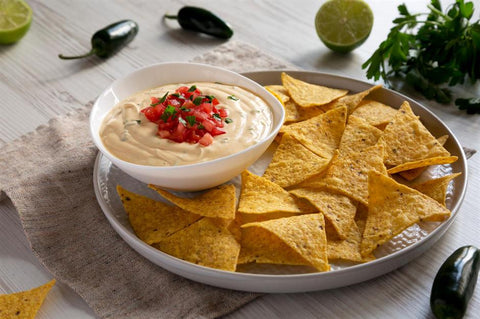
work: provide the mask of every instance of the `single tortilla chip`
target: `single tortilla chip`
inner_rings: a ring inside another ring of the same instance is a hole
[[[409,103],[405,101],[401,106],[397,113],[385,129],[383,134],[380,139],[384,144],[386,152],[385,164],[389,167],[397,166],[409,162],[414,162],[433,157],[446,157],[451,155],[425,127],[411,109]]]
[[[327,191],[316,189],[301,188],[293,190],[290,192],[296,196],[307,199],[313,205],[323,214],[333,227],[340,239],[344,239],[347,238],[352,228],[356,228],[355,220],[354,220],[356,212],[356,204],[349,198],[340,194],[335,194]]]
[[[297,122],[301,120],[301,116],[297,108],[297,107],[296,103],[292,100],[288,100],[290,101],[285,102],[284,106],[285,112],[285,118],[284,123],[287,124],[294,122]]]
[[[384,160],[384,149],[383,144],[377,144],[367,148],[360,152],[347,154],[340,156],[336,156],[333,160],[321,182],[326,188],[333,190],[349,197],[365,205],[368,205],[368,172],[372,170],[381,174],[388,175],[383,162]]]
[[[48,293],[57,281],[54,279],[49,282],[41,286],[25,291],[9,294],[0,294],[0,318],[10,319],[8,318],[29,319],[34,319],[37,313],[44,301]]]
[[[390,174],[393,174],[414,169],[427,167],[433,165],[438,165],[449,164],[454,162],[458,160],[458,156],[446,156],[442,157],[433,157],[416,161],[404,163],[391,168],[386,171]]]
[[[369,124],[364,120],[353,115],[352,114],[349,118],[339,145],[339,153],[344,154],[362,151],[367,148],[376,144],[383,132],[375,127]]]
[[[286,89],[281,85],[270,85],[264,87],[281,102],[284,108],[285,112],[285,116],[284,123],[289,123],[299,121],[300,115],[298,112],[296,104],[293,100],[291,100]]]
[[[383,130],[389,122],[391,122],[393,118],[396,114],[398,110],[392,107],[382,103],[374,100],[365,99],[360,102],[356,109],[350,114],[363,119],[369,124]]]
[[[438,202],[444,206],[446,206],[446,196],[448,187],[451,181],[462,173],[456,173],[448,175],[442,177],[425,181],[426,182],[416,184],[411,186],[413,188],[430,197]]]
[[[331,268],[328,263],[327,250],[327,244],[325,230],[325,223],[323,214],[308,214],[304,215],[296,216],[242,225],[242,229],[246,230],[242,233],[242,248],[240,260],[249,262],[283,264],[300,265],[311,265],[319,271],[327,271]]]
[[[289,134],[296,139],[306,147],[316,154],[326,159],[331,159],[335,151],[338,147],[345,128],[347,112],[346,107],[340,107],[319,115],[308,120],[284,126],[283,131]]]
[[[171,236],[153,245],[156,248],[172,256],[200,265],[228,271],[235,271],[240,250],[240,245],[228,229],[221,227],[209,218],[203,218],[193,224],[177,232]]]
[[[330,161],[317,155],[301,144],[293,137],[289,134],[284,134],[279,145],[274,154],[272,160],[268,166],[263,176],[264,177],[284,188],[297,184],[312,176],[316,175],[325,170]]]
[[[238,213],[239,217],[240,225],[256,222],[261,222],[269,220],[283,218],[290,217],[298,215],[298,213],[276,212],[272,212],[270,213],[264,213],[260,214],[252,213],[253,214],[245,213]]]
[[[191,213],[207,217],[215,217],[227,219],[234,219],[236,210],[236,187],[232,184],[226,184],[208,190],[195,197],[191,198],[180,197],[173,194],[154,185],[149,185],[149,187],[155,190],[162,196],[179,207]]]
[[[268,85],[264,87],[267,90],[271,93],[283,104],[290,100],[290,95],[289,97],[288,92],[283,85]]]
[[[187,212],[178,207],[169,205],[163,202],[154,200],[144,196],[136,194],[125,189],[117,184],[117,190],[132,227],[135,233],[141,240],[150,245],[159,241],[190,225],[202,217],[201,216]]]
[[[342,239],[338,236],[335,230],[331,224],[326,219],[326,227],[327,245],[328,257],[329,261],[339,261],[337,260],[353,262],[357,263],[369,261],[374,259],[374,257],[367,259],[361,256],[360,251],[361,234],[357,226],[351,228],[346,238]]]
[[[300,106],[305,108],[327,104],[328,103],[347,94],[349,90],[335,89],[315,84],[311,84],[294,78],[283,72],[281,75],[282,84],[287,90],[291,98]]]
[[[407,228],[420,221],[442,221],[450,216],[450,211],[435,200],[420,192],[397,182],[393,179],[377,172],[369,171],[368,188],[369,193],[368,204],[368,215],[362,240],[361,247],[361,252],[363,256],[370,254],[378,247],[400,233]]]
[[[342,104],[346,105],[348,110],[348,114],[351,114],[359,105],[364,99],[367,95],[368,95],[373,91],[378,89],[382,87],[382,85],[375,85],[366,90],[360,92],[355,94],[346,95],[342,97],[335,101],[338,105]]]
[[[242,173],[242,187],[239,201],[238,212],[240,213],[253,214],[262,214],[275,212],[298,213],[307,213],[314,212],[315,208],[309,205],[304,205],[280,186],[263,177],[253,174],[247,170]]]
[[[411,181],[417,178],[425,171],[427,167],[425,166],[426,167],[421,167],[404,171],[397,173],[401,176],[408,181]],[[443,146],[446,142],[449,136],[445,135],[438,138],[437,139],[438,142]]]

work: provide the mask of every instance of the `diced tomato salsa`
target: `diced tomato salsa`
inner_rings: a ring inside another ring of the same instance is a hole
[[[199,143],[204,146],[210,145],[213,141],[213,137],[226,133],[223,129],[225,123],[229,123],[228,114],[227,110],[223,108],[217,108],[219,101],[213,96],[203,95],[201,91],[194,84],[191,87],[183,86],[176,89],[171,95],[168,91],[162,98],[155,97],[151,97],[151,105],[141,111],[149,121],[156,123],[158,127],[158,136],[180,143],[187,142],[192,144]]]

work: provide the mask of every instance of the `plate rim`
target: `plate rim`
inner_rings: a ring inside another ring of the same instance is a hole
[[[386,88],[382,88],[390,93],[398,96],[421,108],[433,118],[441,124],[448,133],[459,153],[459,163],[462,168],[463,183],[459,184],[461,190],[451,210],[451,216],[422,239],[402,249],[369,262],[357,264],[341,269],[324,272],[303,273],[295,274],[266,274],[234,272],[211,268],[191,263],[169,255],[143,242],[118,221],[101,194],[98,176],[99,164],[102,159],[110,160],[99,151],[94,164],[93,180],[95,195],[102,211],[113,228],[132,248],[155,264],[169,271],[193,280],[218,287],[251,292],[274,293],[282,293],[316,291],[341,287],[365,281],[390,272],[408,263],[423,253],[437,241],[450,227],[456,218],[464,199],[468,183],[468,168],[465,154],[457,138],[450,129],[441,119],[422,104],[398,92]],[[285,70],[269,70],[245,72],[240,74],[250,78],[257,76],[274,75],[280,76],[281,72],[287,72],[317,77],[328,77],[332,79],[340,79],[348,82],[352,81],[367,88],[375,85],[358,79],[334,74],[314,71],[292,70]],[[172,264],[159,264],[150,254],[161,256]],[[364,274],[356,279],[350,276],[352,274]],[[371,269],[379,269],[379,272],[370,272]],[[322,286],[322,281],[328,282]],[[339,282],[334,282],[336,277]],[[304,286],[298,284],[300,281]]]

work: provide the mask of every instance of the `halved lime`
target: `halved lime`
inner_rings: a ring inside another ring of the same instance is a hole
[[[29,5],[22,0],[0,0],[0,44],[8,44],[13,43],[21,39],[27,32],[30,26],[32,18],[32,11]]]
[[[315,25],[318,36],[327,47],[334,51],[344,53],[349,52],[361,45],[368,37],[371,31],[373,24],[373,14],[371,9],[367,3],[361,0],[329,0],[321,6],[316,15],[315,20]]]

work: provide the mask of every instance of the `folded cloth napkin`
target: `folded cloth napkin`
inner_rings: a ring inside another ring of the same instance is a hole
[[[171,273],[153,264],[131,249],[116,233],[106,219],[97,203],[93,188],[93,169],[97,150],[89,136],[88,117],[92,104],[91,102],[74,113],[52,120],[47,124],[0,149],[0,188],[11,200],[18,212],[27,237],[35,254],[56,279],[66,283],[78,293],[101,318],[214,318],[228,313],[256,298],[257,294],[226,290],[194,282]],[[195,59],[194,61],[222,66],[235,71],[245,71],[294,68],[289,64],[272,57],[245,43],[231,41]]]

